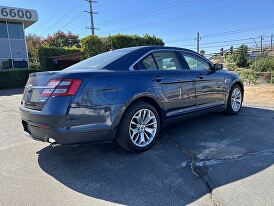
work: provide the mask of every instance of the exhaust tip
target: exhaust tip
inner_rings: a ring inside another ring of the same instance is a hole
[[[52,138],[49,138],[48,141],[49,143],[54,144],[56,143],[56,140]]]

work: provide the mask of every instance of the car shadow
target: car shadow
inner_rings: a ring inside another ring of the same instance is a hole
[[[42,170],[66,186],[78,192],[91,197],[111,202],[129,205],[183,205],[191,203],[206,195],[213,189],[247,177],[260,172],[272,165],[274,160],[274,143],[272,135],[274,134],[274,110],[248,107],[244,107],[239,115],[227,116],[220,113],[203,116],[178,122],[165,128],[155,146],[149,151],[139,154],[124,151],[114,143],[113,144],[61,146],[53,148],[49,146],[44,148],[38,152],[38,162]],[[207,171],[202,173],[200,177],[193,174],[189,166],[193,158],[205,164]],[[208,176],[209,186],[205,184],[203,176]]]

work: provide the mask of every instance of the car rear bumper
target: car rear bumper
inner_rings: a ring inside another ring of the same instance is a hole
[[[54,125],[60,125],[60,122],[66,125],[66,116],[51,116],[43,115],[39,114],[39,112],[22,107],[20,109],[20,114],[22,121],[23,126],[25,133],[33,139],[45,142],[50,142],[49,139],[54,140],[54,143],[61,144],[74,144],[90,142],[103,142],[110,141],[114,139],[116,134],[116,129],[111,128],[109,125],[103,124],[96,124],[84,125],[68,127],[57,127],[52,126],[53,123],[57,123]]]

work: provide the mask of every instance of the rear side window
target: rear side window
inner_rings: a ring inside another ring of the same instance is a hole
[[[177,56],[176,53],[172,52],[153,52],[153,53],[146,57],[135,65],[134,68],[136,70],[153,70],[157,69],[162,70],[176,70],[180,69],[180,64]]]
[[[154,52],[153,55],[155,59],[159,69],[162,70],[176,70],[180,69],[180,64],[178,59],[176,53],[172,52]]]
[[[135,70],[153,70],[158,69],[156,64],[152,55],[150,55],[148,56],[136,64],[134,67]]]

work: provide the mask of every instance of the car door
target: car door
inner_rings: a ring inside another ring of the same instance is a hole
[[[148,56],[138,63],[139,67],[136,69],[144,68],[149,70],[153,70],[156,66],[157,70],[152,74],[152,82],[154,90],[161,100],[166,110],[167,116],[171,116],[175,115],[180,112],[182,112],[181,108],[189,108],[195,106],[195,84],[193,75],[189,69],[184,70],[182,65],[175,51],[160,51],[154,52]]]
[[[198,109],[200,109],[217,106],[221,105],[225,103],[225,80],[223,76],[220,71],[215,71],[212,64],[208,60],[194,53],[188,52],[182,52],[184,58],[193,74],[195,78],[196,94],[196,105]]]

